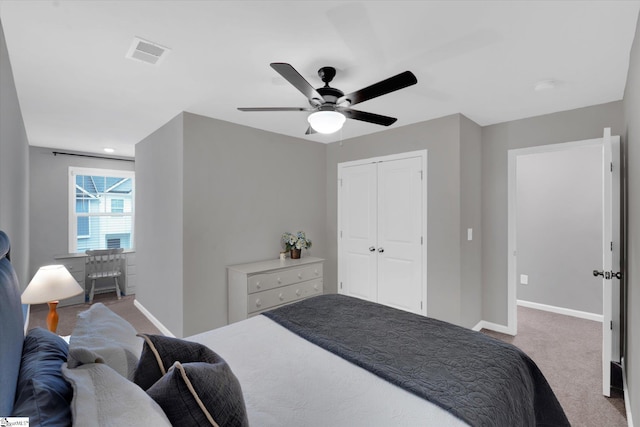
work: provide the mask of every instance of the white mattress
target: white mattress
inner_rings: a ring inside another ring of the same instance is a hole
[[[205,344],[226,360],[238,378],[243,391],[250,424],[256,426],[461,426],[468,425],[432,403],[420,398],[317,346],[294,334],[266,317],[260,315],[241,322],[193,336],[186,339]]]

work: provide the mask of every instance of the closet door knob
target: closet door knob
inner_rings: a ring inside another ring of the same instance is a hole
[[[384,248],[380,247],[378,250],[379,253],[383,253],[384,252]]]
[[[374,246],[370,246],[369,249],[370,252],[374,252],[375,251],[375,247]]]

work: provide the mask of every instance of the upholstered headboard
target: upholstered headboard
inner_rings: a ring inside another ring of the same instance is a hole
[[[24,322],[20,289],[15,271],[8,257],[10,246],[9,239],[5,232],[0,231],[0,344],[3,348],[0,352],[0,416],[8,416],[12,413],[14,402],[24,338]]]

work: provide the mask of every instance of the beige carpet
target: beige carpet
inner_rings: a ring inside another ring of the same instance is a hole
[[[601,345],[602,341],[602,323],[523,307],[518,307],[518,334],[514,337],[485,330],[481,332],[518,346],[534,360],[544,374],[565,411],[572,426],[583,426],[604,427],[627,426],[624,400],[621,392],[613,392],[611,398],[607,398],[602,395]]]
[[[601,323],[521,307],[518,307],[518,335],[514,337],[485,330],[482,332],[520,347],[535,361],[545,375],[573,426],[613,427],[626,425],[624,401],[621,393],[615,393],[611,399],[601,395]],[[158,329],[133,305],[134,296],[128,296],[119,301],[111,294],[96,295],[94,302],[101,302],[131,323],[138,332],[160,334]],[[77,313],[88,308],[88,304],[59,308],[58,335],[70,335],[74,326]],[[47,304],[32,306],[30,328],[38,326],[46,327]]]

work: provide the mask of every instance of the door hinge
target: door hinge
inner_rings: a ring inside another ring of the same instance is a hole
[[[613,330],[613,323],[614,322],[610,321],[610,330]]]
[[[610,250],[613,251],[613,242],[610,242]]]
[[[610,171],[613,172],[613,164],[611,161],[610,166]]]
[[[340,231],[340,238],[344,237],[343,236],[343,233],[341,229]]]
[[[340,177],[339,181],[338,179],[340,187],[342,187],[343,183],[343,181]]]
[[[421,311],[423,308],[423,301],[421,301]]]
[[[421,245],[423,245],[423,236],[421,236]]]
[[[343,283],[341,281],[340,283],[340,289],[344,288],[343,287]]]
[[[423,180],[423,172],[421,169],[419,172],[421,180]]]

